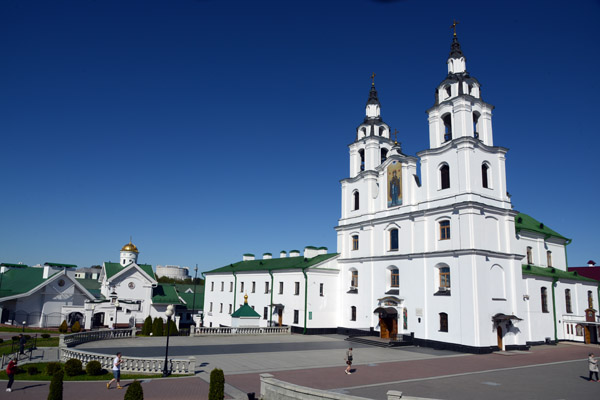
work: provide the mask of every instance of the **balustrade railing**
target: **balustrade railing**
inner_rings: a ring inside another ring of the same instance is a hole
[[[134,326],[133,328],[119,329],[104,330],[90,331],[60,336],[61,344],[68,347],[72,347],[84,343],[93,341],[114,339],[129,338],[135,337],[136,329]]]
[[[200,327],[195,329],[195,335],[248,335],[271,334],[291,334],[291,329],[289,325],[284,327]]]
[[[122,356],[121,371],[126,372],[140,374],[159,374],[163,372],[164,364],[164,358],[149,358]],[[77,359],[81,361],[84,367],[91,361],[98,361],[104,369],[111,371],[114,355],[110,355],[94,353],[66,348],[60,348],[60,361],[65,362],[71,359]],[[178,375],[195,374],[196,361],[195,357],[190,357],[186,359],[168,359],[168,367],[171,374]]]

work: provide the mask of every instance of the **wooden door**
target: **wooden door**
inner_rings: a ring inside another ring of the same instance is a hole
[[[387,324],[385,319],[381,318],[380,319],[380,331],[381,335],[380,337],[385,339],[389,338],[389,333]]]
[[[280,309],[282,308],[278,309],[278,326],[282,327],[282,309]]]
[[[396,340],[398,331],[397,318],[392,318],[394,319],[390,319],[391,325],[390,339]]]
[[[588,326],[584,326],[584,340],[585,344],[589,344],[591,343],[590,339],[591,339],[590,331]]]
[[[497,326],[497,343],[500,350],[501,352],[503,349],[503,335],[502,328],[499,326]]]

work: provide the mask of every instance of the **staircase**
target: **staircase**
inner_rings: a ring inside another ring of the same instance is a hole
[[[344,340],[347,341],[361,344],[380,347],[385,348],[395,348],[399,347],[412,346],[412,338],[408,336],[399,335],[398,340],[387,339],[383,339],[378,337],[372,336],[349,336]]]

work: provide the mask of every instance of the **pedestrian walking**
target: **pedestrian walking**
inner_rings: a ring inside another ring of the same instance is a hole
[[[22,356],[24,353],[24,349],[26,341],[27,341],[23,334],[19,334],[19,352]]]
[[[12,385],[14,381],[14,376],[16,372],[17,368],[17,362],[13,357],[9,362],[7,367],[6,372],[8,376],[8,383],[7,385],[6,392],[11,392],[12,390]]]
[[[120,384],[120,372],[122,360],[121,359],[122,353],[118,352],[115,357],[113,361],[113,368],[112,366],[113,378],[107,384],[107,389],[110,389],[110,385],[115,381],[117,382],[117,389],[123,389],[123,388]]]
[[[347,374],[351,374],[351,368],[353,360],[352,348],[350,347],[346,352],[346,356],[345,358],[347,367],[346,368],[345,373]]]
[[[589,375],[589,381],[593,381],[597,382],[599,381],[598,374],[598,362],[595,358],[593,353],[589,353],[588,359]],[[592,379],[593,374],[595,374],[595,380]]]

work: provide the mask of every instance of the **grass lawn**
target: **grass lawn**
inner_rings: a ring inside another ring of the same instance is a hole
[[[15,381],[25,380],[50,381],[52,377],[50,375],[46,375],[46,367],[48,363],[32,363],[19,366],[25,372],[15,374]],[[107,381],[113,378],[112,372],[104,370],[105,374],[94,376],[85,375],[85,368],[82,375],[70,376],[64,375],[64,381]],[[141,374],[131,374],[121,373],[121,380],[130,379],[145,379],[162,377],[162,374],[147,375]],[[40,372],[31,376],[27,371],[30,367],[36,367]],[[0,371],[0,380],[7,380],[8,378],[5,371]],[[176,375],[179,377],[183,375]]]
[[[59,337],[53,337],[46,339],[38,337],[37,340],[37,347],[58,347],[59,341]],[[2,342],[0,345],[0,355],[6,355],[11,354],[11,349],[13,348],[12,344],[12,340]],[[32,343],[33,338],[26,342],[25,348],[27,350]],[[18,351],[19,347],[17,342],[14,347],[14,351]]]

